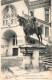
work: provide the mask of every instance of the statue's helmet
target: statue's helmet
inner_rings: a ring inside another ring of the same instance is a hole
[[[35,16],[34,15],[33,11],[30,11],[31,16]]]

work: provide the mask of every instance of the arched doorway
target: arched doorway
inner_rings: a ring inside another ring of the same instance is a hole
[[[3,34],[3,38],[4,42],[5,55],[8,56],[17,56],[18,54],[17,41],[17,35],[15,31],[8,29],[10,30],[6,30]],[[7,46],[5,46],[5,45],[9,45]]]

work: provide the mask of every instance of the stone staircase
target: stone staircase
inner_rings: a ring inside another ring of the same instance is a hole
[[[44,68],[46,70],[52,71],[52,45],[48,46],[47,46],[42,53],[40,51],[39,57],[40,55],[39,61],[40,59],[40,68]]]
[[[45,66],[48,70],[52,70],[52,53],[46,53],[43,58],[43,62]]]

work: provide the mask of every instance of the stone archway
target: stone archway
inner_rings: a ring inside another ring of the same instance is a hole
[[[15,50],[17,51],[16,49],[19,49],[17,48],[17,35],[15,31],[9,29],[5,31],[3,34],[3,46],[4,46],[4,51],[3,52],[4,52],[5,56],[12,56],[13,55],[13,49],[16,48]],[[16,53],[16,55],[19,53]],[[15,51],[14,51],[15,52]]]

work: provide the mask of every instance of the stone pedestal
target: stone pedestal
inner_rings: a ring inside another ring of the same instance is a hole
[[[38,72],[39,70],[39,51],[45,49],[45,46],[41,45],[27,45],[19,48],[26,50],[25,49],[27,50],[25,54],[27,55],[22,57],[24,58],[23,59],[22,68],[25,69],[26,65],[29,69],[33,69],[35,71],[33,72]],[[24,51],[23,52],[24,54]]]
[[[39,50],[34,50],[32,54],[33,54],[32,59],[29,54],[29,56],[23,56],[23,59],[22,68],[25,69],[25,67],[29,67],[30,63],[32,62],[31,66],[33,66],[33,69],[36,71],[40,70],[39,69]]]
[[[33,67],[34,70],[37,71],[39,70],[39,50],[34,50],[33,53],[32,63]]]
[[[31,61],[31,60],[30,56],[23,56],[23,62],[21,67],[24,69],[27,67],[29,67],[29,65]]]

